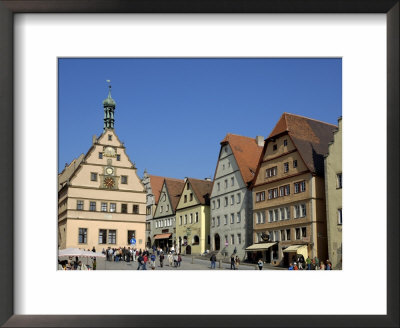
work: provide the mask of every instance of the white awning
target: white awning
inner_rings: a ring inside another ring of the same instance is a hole
[[[246,248],[245,250],[248,251],[265,250],[276,244],[276,242],[272,242],[274,243],[262,243],[254,244]]]
[[[284,254],[286,252],[294,252],[298,253],[301,248],[307,247],[307,245],[294,245],[290,246],[283,250]]]

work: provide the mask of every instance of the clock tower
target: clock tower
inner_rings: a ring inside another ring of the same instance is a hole
[[[104,113],[104,130],[109,129],[114,129],[114,113],[116,105],[115,101],[114,100],[111,96],[111,85],[109,85],[109,90],[108,97],[103,101]]]

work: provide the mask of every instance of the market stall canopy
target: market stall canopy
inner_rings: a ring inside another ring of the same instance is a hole
[[[105,257],[105,255],[101,253],[97,252],[88,251],[82,250],[78,248],[69,248],[65,249],[59,250],[58,255],[60,257],[67,256],[90,257]]]
[[[273,243],[264,243],[254,244],[250,246],[245,249],[246,251],[250,251],[265,250],[276,244],[276,242],[271,242]]]
[[[166,239],[171,238],[169,237],[173,234],[169,233],[165,233],[163,234],[159,234],[155,235],[154,239]]]

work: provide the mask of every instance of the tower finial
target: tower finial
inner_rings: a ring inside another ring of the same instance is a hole
[[[108,96],[103,102],[104,112],[104,130],[109,129],[114,129],[114,112],[116,105],[115,101],[112,99],[111,94],[111,83],[110,79],[105,81],[110,85],[108,85],[109,89]]]

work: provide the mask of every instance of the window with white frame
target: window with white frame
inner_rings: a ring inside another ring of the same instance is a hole
[[[239,192],[237,195],[237,203],[239,204],[241,201],[241,195]]]
[[[225,207],[228,206],[228,197],[224,197],[224,205]]]
[[[231,177],[231,186],[234,186],[234,177]]]
[[[186,226],[187,222],[187,214],[185,214],[184,217],[184,223]]]
[[[279,188],[279,196],[282,197],[284,196],[284,187],[282,186],[280,187]]]
[[[302,204],[300,205],[301,213],[301,217],[305,217],[306,215],[306,204]]]
[[[294,205],[294,218],[299,218],[300,216],[300,205]]]
[[[301,234],[300,236],[301,232],[300,228],[296,228],[295,230],[295,234],[296,240],[302,239],[301,238]]]
[[[83,210],[84,208],[84,201],[82,200],[77,200],[77,210]]]
[[[274,221],[278,221],[279,219],[279,209],[274,209]]]
[[[116,212],[116,203],[110,203],[110,212]]]
[[[241,244],[241,234],[237,234],[238,245],[239,244]]]
[[[277,168],[276,166],[268,169],[266,169],[266,176],[267,178],[272,177],[277,175]]]
[[[233,224],[235,223],[235,217],[234,213],[231,213],[231,218],[230,223]]]
[[[237,223],[240,223],[241,221],[241,213],[239,212],[237,212]]]
[[[234,205],[234,195],[231,195],[231,205]]]
[[[224,180],[225,188],[226,190],[228,187],[228,180],[226,179]]]
[[[108,204],[104,202],[102,202],[101,205],[101,211],[103,212],[107,212],[108,208]]]
[[[109,230],[108,233],[108,243],[111,244],[116,244],[116,230]]]
[[[339,208],[338,211],[338,225],[342,225],[342,208]]]
[[[280,208],[280,220],[284,220],[285,218],[285,209],[284,208]]]
[[[341,189],[342,187],[342,173],[338,173],[336,176],[337,189]]]
[[[228,223],[228,215],[224,215],[224,224],[227,225]]]
[[[289,170],[289,162],[285,162],[284,165],[284,173],[287,173]]]
[[[290,207],[285,207],[286,216],[285,214],[286,218],[286,219],[290,219]]]
[[[273,218],[274,214],[273,210],[269,210],[268,214],[269,212],[269,222],[273,222]]]
[[[263,192],[257,192],[256,195],[256,202],[260,202],[265,200],[265,191],[261,191]]]
[[[305,181],[301,181],[300,184],[300,192],[305,192],[306,188],[306,184]]]

